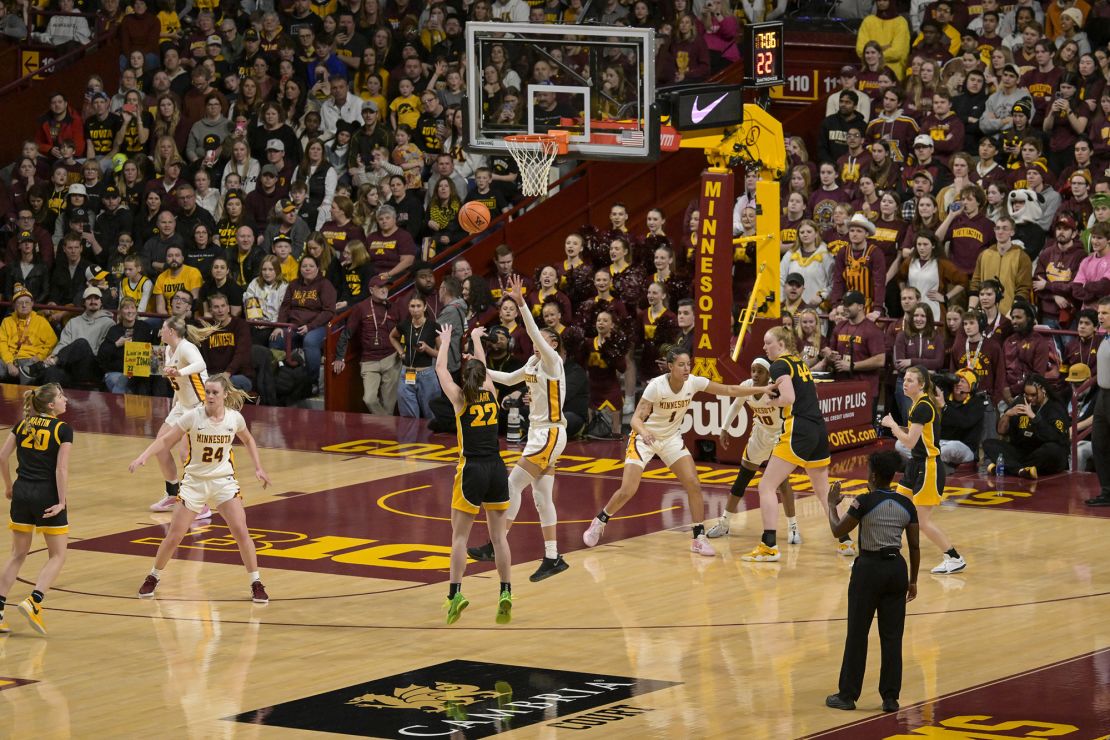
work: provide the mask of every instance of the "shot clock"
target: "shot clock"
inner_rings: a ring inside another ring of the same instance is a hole
[[[771,87],[781,85],[785,82],[783,48],[783,24],[779,22],[764,22],[745,26],[744,48],[745,52],[744,87]]]

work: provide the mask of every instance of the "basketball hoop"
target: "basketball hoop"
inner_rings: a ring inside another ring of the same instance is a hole
[[[529,197],[546,195],[548,188],[548,174],[555,157],[568,151],[569,133],[562,130],[553,130],[545,134],[525,134],[504,136],[504,141],[521,171],[522,194]]]

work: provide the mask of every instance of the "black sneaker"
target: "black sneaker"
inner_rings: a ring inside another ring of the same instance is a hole
[[[890,698],[885,698],[882,703],[882,710],[887,713],[899,711],[899,703],[896,699]]]
[[[538,582],[569,569],[569,565],[560,554],[554,558],[550,558],[544,557],[539,567],[528,579],[532,582]]]
[[[1103,506],[1110,506],[1110,496],[1100,495],[1093,498],[1088,499],[1084,502],[1088,506],[1100,507]]]
[[[494,550],[491,541],[484,545],[477,547],[471,547],[467,548],[467,553],[470,558],[477,561],[482,561],[491,562],[495,560]]]
[[[855,703],[848,699],[844,698],[837,693],[829,695],[826,699],[825,704],[827,707],[841,710],[849,711],[855,709]]]

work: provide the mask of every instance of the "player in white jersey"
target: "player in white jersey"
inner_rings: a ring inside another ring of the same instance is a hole
[[[751,431],[742,458],[740,469],[732,486],[729,499],[724,512],[718,522],[707,531],[708,538],[722,537],[729,533],[731,515],[736,513],[746,490],[759,468],[769,460],[783,430],[784,408],[769,405],[767,396],[762,394],[734,400],[721,424],[720,444],[722,449],[727,449],[731,435],[728,429],[741,410],[742,405],[747,404],[751,421]],[[793,492],[785,479],[778,489],[789,524],[789,544],[801,544],[801,536],[797,524]],[[765,386],[770,384],[770,363],[766,358],[758,357],[752,362],[751,371],[752,377],[740,384],[744,387],[756,385]]]
[[[558,552],[556,534],[557,516],[553,501],[553,486],[556,463],[567,443],[567,425],[563,410],[566,388],[566,380],[561,339],[558,334],[546,328],[539,328],[524,301],[521,276],[511,276],[505,294],[517,303],[522,321],[536,351],[521,369],[508,373],[488,370],[489,376],[497,383],[508,386],[523,382],[527,385],[529,401],[529,423],[528,440],[521,455],[509,476],[510,503],[507,518],[509,528],[519,513],[523,490],[530,485],[541,526],[545,551],[540,565],[530,578],[533,583],[565,571],[569,566]],[[468,548],[468,556],[478,560],[494,560],[492,543],[478,547]],[[471,333],[479,342],[485,331],[479,328]]]
[[[188,326],[183,317],[172,317],[164,322],[159,332],[159,336],[163,344],[163,374],[174,390],[172,409],[157,433],[161,436],[171,431],[175,422],[191,409],[201,406],[205,397],[204,386],[207,376],[206,364],[196,344],[204,340],[216,327],[199,328]],[[171,446],[166,448],[156,457],[165,479],[165,494],[159,501],[149,507],[155,512],[172,512],[175,508],[180,484]],[[197,519],[211,518],[211,510],[207,507],[197,512]]]
[[[266,488],[270,481],[261,463],[256,443],[239,411],[247,395],[235,388],[224,373],[207,379],[201,390],[205,395],[204,403],[186,411],[174,419],[168,432],[160,435],[128,468],[132,473],[150,458],[170,449],[187,437],[190,453],[184,469],[184,477],[168,533],[159,546],[153,568],[137,593],[142,598],[152,597],[165,567],[201,509],[210,506],[215,507],[224,519],[239,548],[242,559],[251,581],[252,601],[261,604],[268,603],[268,596],[259,577],[255,545],[247,527],[239,486],[234,476],[233,442],[237,437],[247,450],[255,469],[255,476]]]
[[[736,397],[766,393],[767,387],[724,385],[690,373],[691,361],[689,352],[680,347],[669,350],[667,358],[668,373],[655,378],[648,383],[632,417],[621,486],[583,534],[583,542],[590,548],[598,544],[607,523],[636,493],[644,469],[655,455],[674,473],[686,491],[693,520],[691,552],[711,557],[716,553],[705,536],[703,498],[693,459],[683,443],[679,429],[692,399],[699,391]]]

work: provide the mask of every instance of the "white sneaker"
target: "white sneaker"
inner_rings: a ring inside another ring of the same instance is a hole
[[[930,571],[934,574],[952,574],[966,569],[966,562],[963,557],[953,558],[945,556],[944,560]]]
[[[625,397],[622,409],[622,416],[626,416],[634,413],[636,405],[634,398],[630,397]]]
[[[212,515],[211,510],[206,504],[201,511],[196,516],[195,521],[211,519]]]
[[[789,526],[788,539],[788,544],[793,545],[798,545],[802,544],[802,537],[796,524],[794,524]]]
[[[588,528],[583,534],[583,541],[586,546],[593,547],[599,543],[605,528],[606,524],[595,517]]]
[[[843,556],[848,557],[854,557],[858,554],[854,543],[851,539],[842,542],[838,542],[838,553]]]
[[[729,535],[730,525],[728,514],[724,516],[720,517],[717,523],[712,526],[706,533],[708,538],[717,538]]]
[[[150,512],[172,512],[174,509],[178,500],[177,496],[166,495],[154,504],[149,507]]]
[[[700,535],[691,540],[690,549],[693,553],[708,557],[712,557],[716,555],[716,551],[709,543],[705,535]]]

